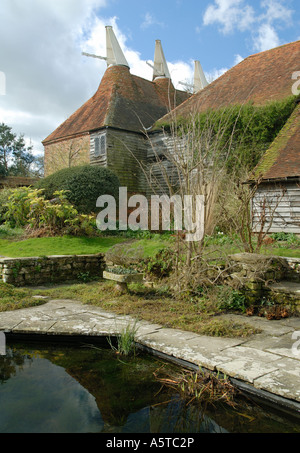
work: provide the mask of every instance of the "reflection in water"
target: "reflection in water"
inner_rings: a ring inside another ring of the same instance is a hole
[[[166,373],[173,367],[149,356],[144,356],[119,360],[111,350],[76,347],[63,347],[44,345],[43,349],[27,346],[14,345],[7,347],[7,356],[0,356],[0,433],[80,433],[84,432],[121,433],[174,433],[225,432],[291,432],[297,429],[296,425],[284,420],[278,416],[267,414],[256,406],[247,406],[242,413],[230,408],[213,408],[210,412],[202,410],[199,406],[187,405],[176,393],[164,388],[154,378],[153,374],[159,367],[166,366]]]

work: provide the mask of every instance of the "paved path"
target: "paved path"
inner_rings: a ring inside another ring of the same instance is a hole
[[[240,338],[236,339],[208,337],[185,331],[167,328],[144,321],[138,321],[137,326],[137,340],[139,344],[154,351],[210,370],[223,372],[241,384],[246,383],[247,387],[273,398],[284,402],[300,415],[300,318],[290,318],[278,321],[268,321],[264,318],[254,317],[245,319],[240,316],[228,315],[226,317],[253,324],[263,331],[247,339]],[[74,300],[50,300],[43,305],[11,312],[0,313],[0,330],[7,333],[26,334],[104,336],[115,335],[121,332],[124,327],[134,323],[134,318],[127,316],[119,316],[97,307],[86,305]]]

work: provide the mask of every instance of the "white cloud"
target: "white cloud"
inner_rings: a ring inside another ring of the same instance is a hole
[[[261,0],[260,6],[264,11],[263,13],[255,12],[254,8],[243,0],[214,0],[214,3],[209,5],[204,13],[203,20],[204,25],[220,24],[221,28],[221,32],[225,34],[231,33],[237,30],[242,32],[247,31],[251,32],[253,39],[253,48],[257,51],[263,51],[277,46],[281,44],[277,29],[278,24],[285,24],[287,27],[292,19],[293,11],[284,5],[284,0]]]
[[[254,49],[260,52],[271,49],[272,48],[278,47],[281,43],[279,37],[274,28],[271,24],[265,23],[260,26],[259,29],[257,36],[255,37],[254,44]]]
[[[216,69],[216,68],[210,71],[205,73],[208,83],[212,83],[212,82],[220,77],[224,74],[230,69],[228,68],[224,68]]]
[[[266,12],[260,16],[260,24],[257,32],[254,36],[253,41],[254,45],[254,49],[260,52],[276,47],[282,44],[278,32],[277,33],[275,22],[281,22],[287,24],[289,24],[292,19],[293,11],[289,9],[281,3],[281,0],[264,0],[261,2],[261,6],[266,9]]]
[[[163,28],[164,24],[163,22],[159,22],[151,13],[147,12],[145,15],[144,20],[141,25],[142,30],[143,29],[146,29],[154,25],[157,25]]]
[[[235,55],[234,65],[236,65],[243,61],[244,59],[241,55],[237,54],[238,55]]]
[[[216,69],[218,68],[216,68],[210,71],[205,73],[207,80],[210,83],[217,79],[226,73],[230,68],[223,67],[225,68]],[[235,66],[243,61],[245,59],[240,55],[238,54],[234,56],[234,61],[233,66]]]
[[[34,143],[38,143],[50,133],[92,93],[100,76],[96,74],[98,70],[95,62],[87,61],[82,57],[80,44],[86,37],[86,31],[90,24],[95,24],[94,7],[105,7],[106,0],[64,0],[40,1],[30,0],[1,0],[0,35],[0,42],[5,43],[0,50],[1,71],[5,72],[6,80],[6,95],[1,97],[0,112],[0,122],[4,122],[13,128],[14,132],[28,134]],[[41,143],[38,150],[42,150]]]
[[[249,28],[253,23],[255,19],[255,16],[253,8],[247,4],[244,3],[244,0],[215,0],[214,4],[209,5],[204,14],[203,20],[205,25],[211,25],[217,23],[221,24],[221,31],[226,34],[231,32],[235,30],[236,28],[243,31]]]
[[[277,20],[289,23],[292,17],[293,11],[289,9],[285,6],[282,4],[282,0],[262,0],[261,5],[262,7],[266,9],[266,13],[261,17],[264,19],[268,22],[270,23]]]

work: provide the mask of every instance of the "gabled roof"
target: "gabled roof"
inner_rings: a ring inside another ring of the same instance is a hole
[[[296,41],[267,51],[250,56],[224,74],[201,91],[197,93],[178,107],[172,113],[172,118],[176,114],[177,118],[184,117],[194,114],[206,111],[210,109],[215,110],[229,105],[240,104],[244,104],[250,101],[257,105],[263,105],[270,101],[281,100],[291,95],[292,86],[295,81],[292,80],[293,73],[300,70],[300,41]],[[166,115],[157,122],[157,125],[171,121],[171,116]]]
[[[254,170],[249,179],[249,182],[260,179],[265,180],[279,180],[300,177],[300,105],[299,102],[293,113],[271,146],[266,152]]]
[[[89,100],[43,141],[44,145],[54,141],[68,138],[92,132],[106,127],[110,127],[135,132],[142,132],[145,128],[149,128],[156,120],[181,103],[189,97],[188,93],[181,91],[175,90],[170,79],[163,78],[159,78],[152,82],[131,74],[129,68],[121,65],[115,65],[107,68],[97,91],[93,97]]]

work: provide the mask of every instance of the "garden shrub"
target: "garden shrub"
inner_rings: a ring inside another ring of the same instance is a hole
[[[160,249],[155,256],[148,258],[145,262],[146,273],[158,278],[162,278],[169,277],[173,269],[174,261],[174,252],[168,248]]]
[[[64,191],[58,191],[53,194],[56,198],[52,200],[45,199],[42,189],[21,188],[12,190],[7,205],[7,211],[5,214],[6,221],[9,226],[14,227],[25,226],[34,232],[43,229],[45,234],[53,233],[54,234],[68,234],[77,236],[84,235],[92,235],[96,229],[96,221],[94,217],[90,215],[80,214],[68,200]]]
[[[96,211],[96,200],[102,195],[112,195],[118,201],[118,196],[120,183],[116,175],[107,168],[96,166],[85,165],[81,166],[63,169],[39,181],[35,187],[44,190],[45,199],[51,200],[55,196],[55,192],[60,191],[65,191],[67,199],[79,212],[89,214]]]
[[[220,286],[217,290],[218,296],[218,307],[220,310],[233,311],[237,311],[246,312],[246,299],[244,295],[240,292],[229,287],[224,286]]]
[[[11,189],[9,194],[8,199],[5,204],[5,212],[3,217],[8,225],[13,228],[18,227],[24,227],[28,222],[28,218],[31,208],[30,203],[30,199],[29,195],[32,193],[32,189],[29,187],[19,187],[21,188]]]
[[[7,206],[6,205],[8,201],[11,191],[11,189],[3,189],[1,190],[0,191],[0,224],[2,224],[5,222],[5,218],[4,216],[7,210]]]

